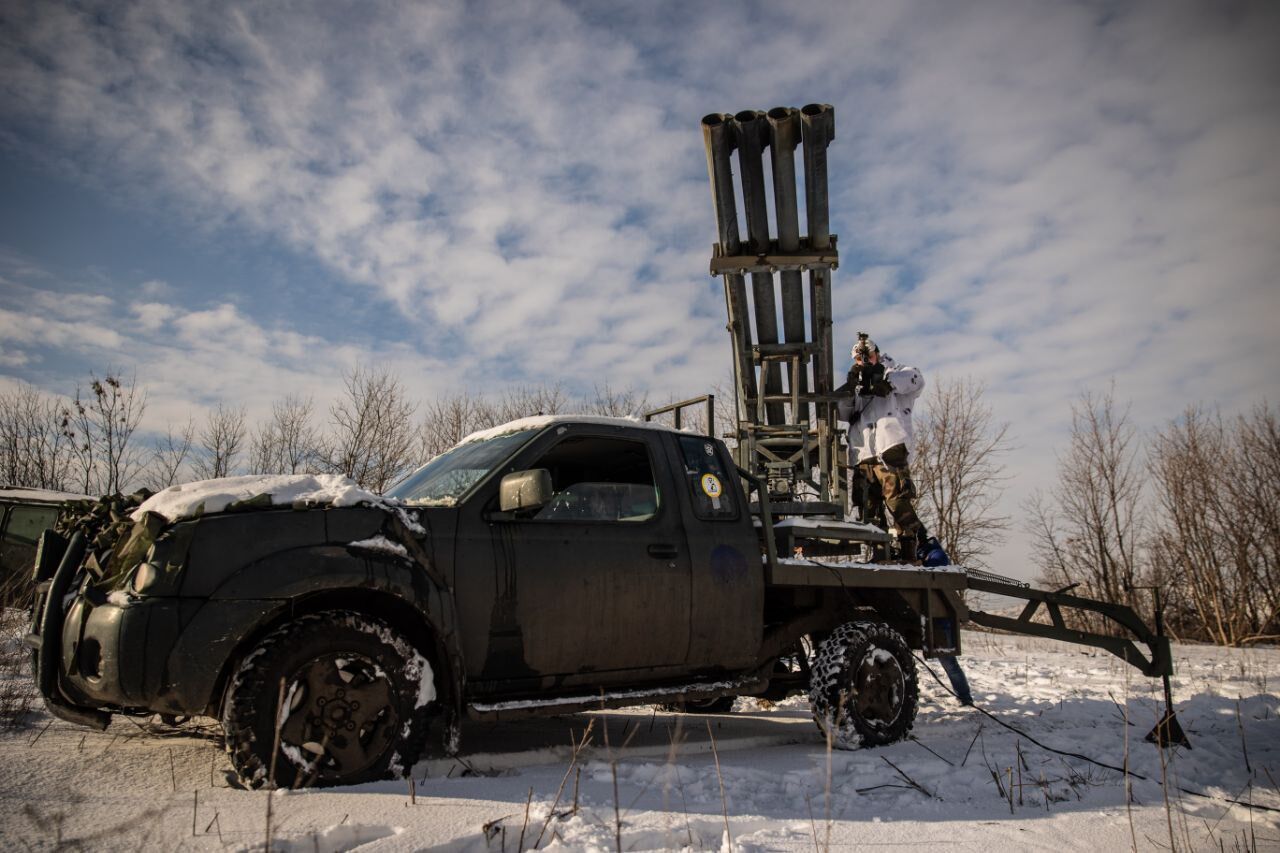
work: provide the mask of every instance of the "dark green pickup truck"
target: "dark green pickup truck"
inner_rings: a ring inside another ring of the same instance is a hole
[[[61,509],[68,501],[89,500],[88,496],[41,489],[18,487],[0,487],[0,589],[5,591],[2,597],[5,602],[25,600],[29,590],[29,580],[36,553],[37,541],[44,530],[53,527]]]
[[[42,540],[30,643],[36,651],[39,685],[53,713],[86,725],[105,726],[112,713],[214,716],[221,720],[236,769],[248,784],[346,784],[403,772],[428,750],[456,751],[462,718],[496,719],[652,702],[709,711],[740,695],[776,697],[807,691],[818,723],[843,748],[903,738],[916,715],[915,649],[927,655],[959,653],[961,624],[973,617],[960,596],[971,581],[965,571],[776,557],[808,542],[854,542],[884,535],[863,525],[796,519],[774,523],[766,497],[719,440],[635,421],[571,416],[531,418],[476,435],[419,469],[384,496],[374,496],[337,477],[237,478],[178,486],[152,497],[132,513],[132,526],[113,539],[91,526]],[[1168,668],[1167,641],[1145,634],[1151,655],[1138,664],[1153,675]],[[1050,607],[1074,602],[1029,590]],[[1138,663],[1131,641],[1124,656]]]

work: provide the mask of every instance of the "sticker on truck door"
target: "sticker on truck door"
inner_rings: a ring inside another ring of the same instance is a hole
[[[703,475],[701,479],[701,486],[704,493],[714,501],[718,500],[723,492],[722,484],[716,475],[708,473]]]

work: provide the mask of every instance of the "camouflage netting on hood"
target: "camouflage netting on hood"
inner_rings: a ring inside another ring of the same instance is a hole
[[[99,578],[113,577],[141,560],[164,524],[160,518],[150,523],[136,524],[131,513],[152,495],[145,489],[128,496],[112,495],[102,497],[95,501],[72,501],[59,517],[54,527],[55,532],[69,538],[78,532],[84,535],[87,545],[87,555],[84,562],[86,569]]]
[[[167,525],[181,520],[219,513],[243,512],[276,507],[339,507],[366,504],[379,506],[388,511],[399,510],[384,499],[359,487],[354,481],[342,475],[254,475],[205,480],[173,486],[154,494],[145,489],[128,496],[116,495],[75,503],[61,516],[55,530],[68,538],[78,531],[86,537],[88,553],[83,566],[107,586],[112,584],[145,558],[150,547]]]

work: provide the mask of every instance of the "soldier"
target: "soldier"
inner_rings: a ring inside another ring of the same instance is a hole
[[[849,464],[852,472],[851,499],[860,510],[862,521],[883,524],[885,508],[889,511],[898,530],[900,548],[904,559],[922,561],[927,565],[944,565],[947,558],[936,539],[930,538],[912,506],[916,494],[909,468],[909,458],[913,443],[911,414],[916,399],[924,387],[924,378],[918,369],[898,364],[864,333],[860,333],[851,353],[854,361],[842,390],[846,398],[838,405],[838,417],[848,423]]]

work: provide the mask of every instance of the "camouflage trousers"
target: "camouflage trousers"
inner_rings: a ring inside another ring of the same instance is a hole
[[[906,446],[897,444],[884,452],[879,459],[868,459],[852,467],[850,493],[853,504],[861,509],[861,519],[887,528],[886,508],[900,533],[900,540],[909,560],[914,557],[916,547],[925,537],[924,527],[915,512],[913,502],[917,495],[909,470]]]

